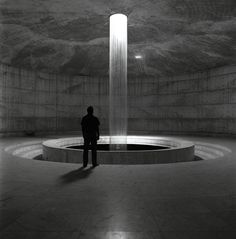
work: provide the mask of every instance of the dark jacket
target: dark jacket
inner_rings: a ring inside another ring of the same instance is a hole
[[[81,123],[83,135],[84,138],[94,138],[99,139],[99,127],[100,123],[97,117],[96,117],[91,114],[87,114],[87,115],[83,117]]]

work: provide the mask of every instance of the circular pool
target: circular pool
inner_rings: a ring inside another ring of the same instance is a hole
[[[121,149],[126,149],[128,151],[135,151],[156,150],[166,149],[170,147],[166,147],[164,146],[154,145],[132,144],[129,144],[125,145],[121,145],[120,148],[116,149],[116,151],[124,151]],[[110,146],[109,144],[98,144],[97,147],[97,151],[113,151]],[[78,145],[69,146],[66,148],[81,150],[83,150],[84,146],[82,144],[78,144]],[[88,148],[91,149],[91,147]]]
[[[191,141],[186,141],[171,137],[143,136],[127,136],[128,150],[107,150],[109,143],[109,136],[101,136],[98,142],[98,148],[97,155],[99,164],[147,164],[170,163],[194,161],[195,160],[194,153],[194,145]],[[83,141],[83,137],[71,137],[69,138],[61,138],[48,140],[43,142],[43,160],[58,162],[73,163],[82,163],[83,159],[83,148],[82,150]],[[131,145],[132,150],[129,150],[129,145]]]

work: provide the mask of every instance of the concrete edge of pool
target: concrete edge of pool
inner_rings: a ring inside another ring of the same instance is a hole
[[[194,161],[195,158],[194,153],[194,143],[190,141],[186,141],[174,138],[175,137],[166,137],[144,136],[127,136],[127,144],[156,145],[168,147],[167,149],[152,150],[112,151],[97,151],[98,161],[101,164],[151,164],[168,163],[185,162]],[[57,139],[47,140],[42,143],[43,151],[43,160],[56,162],[73,163],[82,163],[83,159],[83,150],[68,148],[67,147],[75,145],[79,145],[83,144],[83,137],[71,137],[69,138],[61,138]],[[109,136],[101,136],[97,144],[109,144]]]

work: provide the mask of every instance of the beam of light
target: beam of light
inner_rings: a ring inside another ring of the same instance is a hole
[[[127,141],[127,16],[120,14],[115,14],[110,17],[110,50],[109,54],[110,59],[109,72],[109,121],[110,143],[110,147],[115,150],[116,148],[118,149],[126,147]]]

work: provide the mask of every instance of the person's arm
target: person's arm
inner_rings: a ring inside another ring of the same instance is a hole
[[[82,127],[82,132],[84,138],[85,136],[85,130],[83,125]]]
[[[97,127],[97,139],[98,141],[100,137],[99,128],[100,127]]]
[[[83,138],[85,134],[85,131],[84,120],[82,119],[81,124],[82,132]]]
[[[100,123],[98,119],[97,120],[97,139],[98,141],[100,137],[99,128]]]

